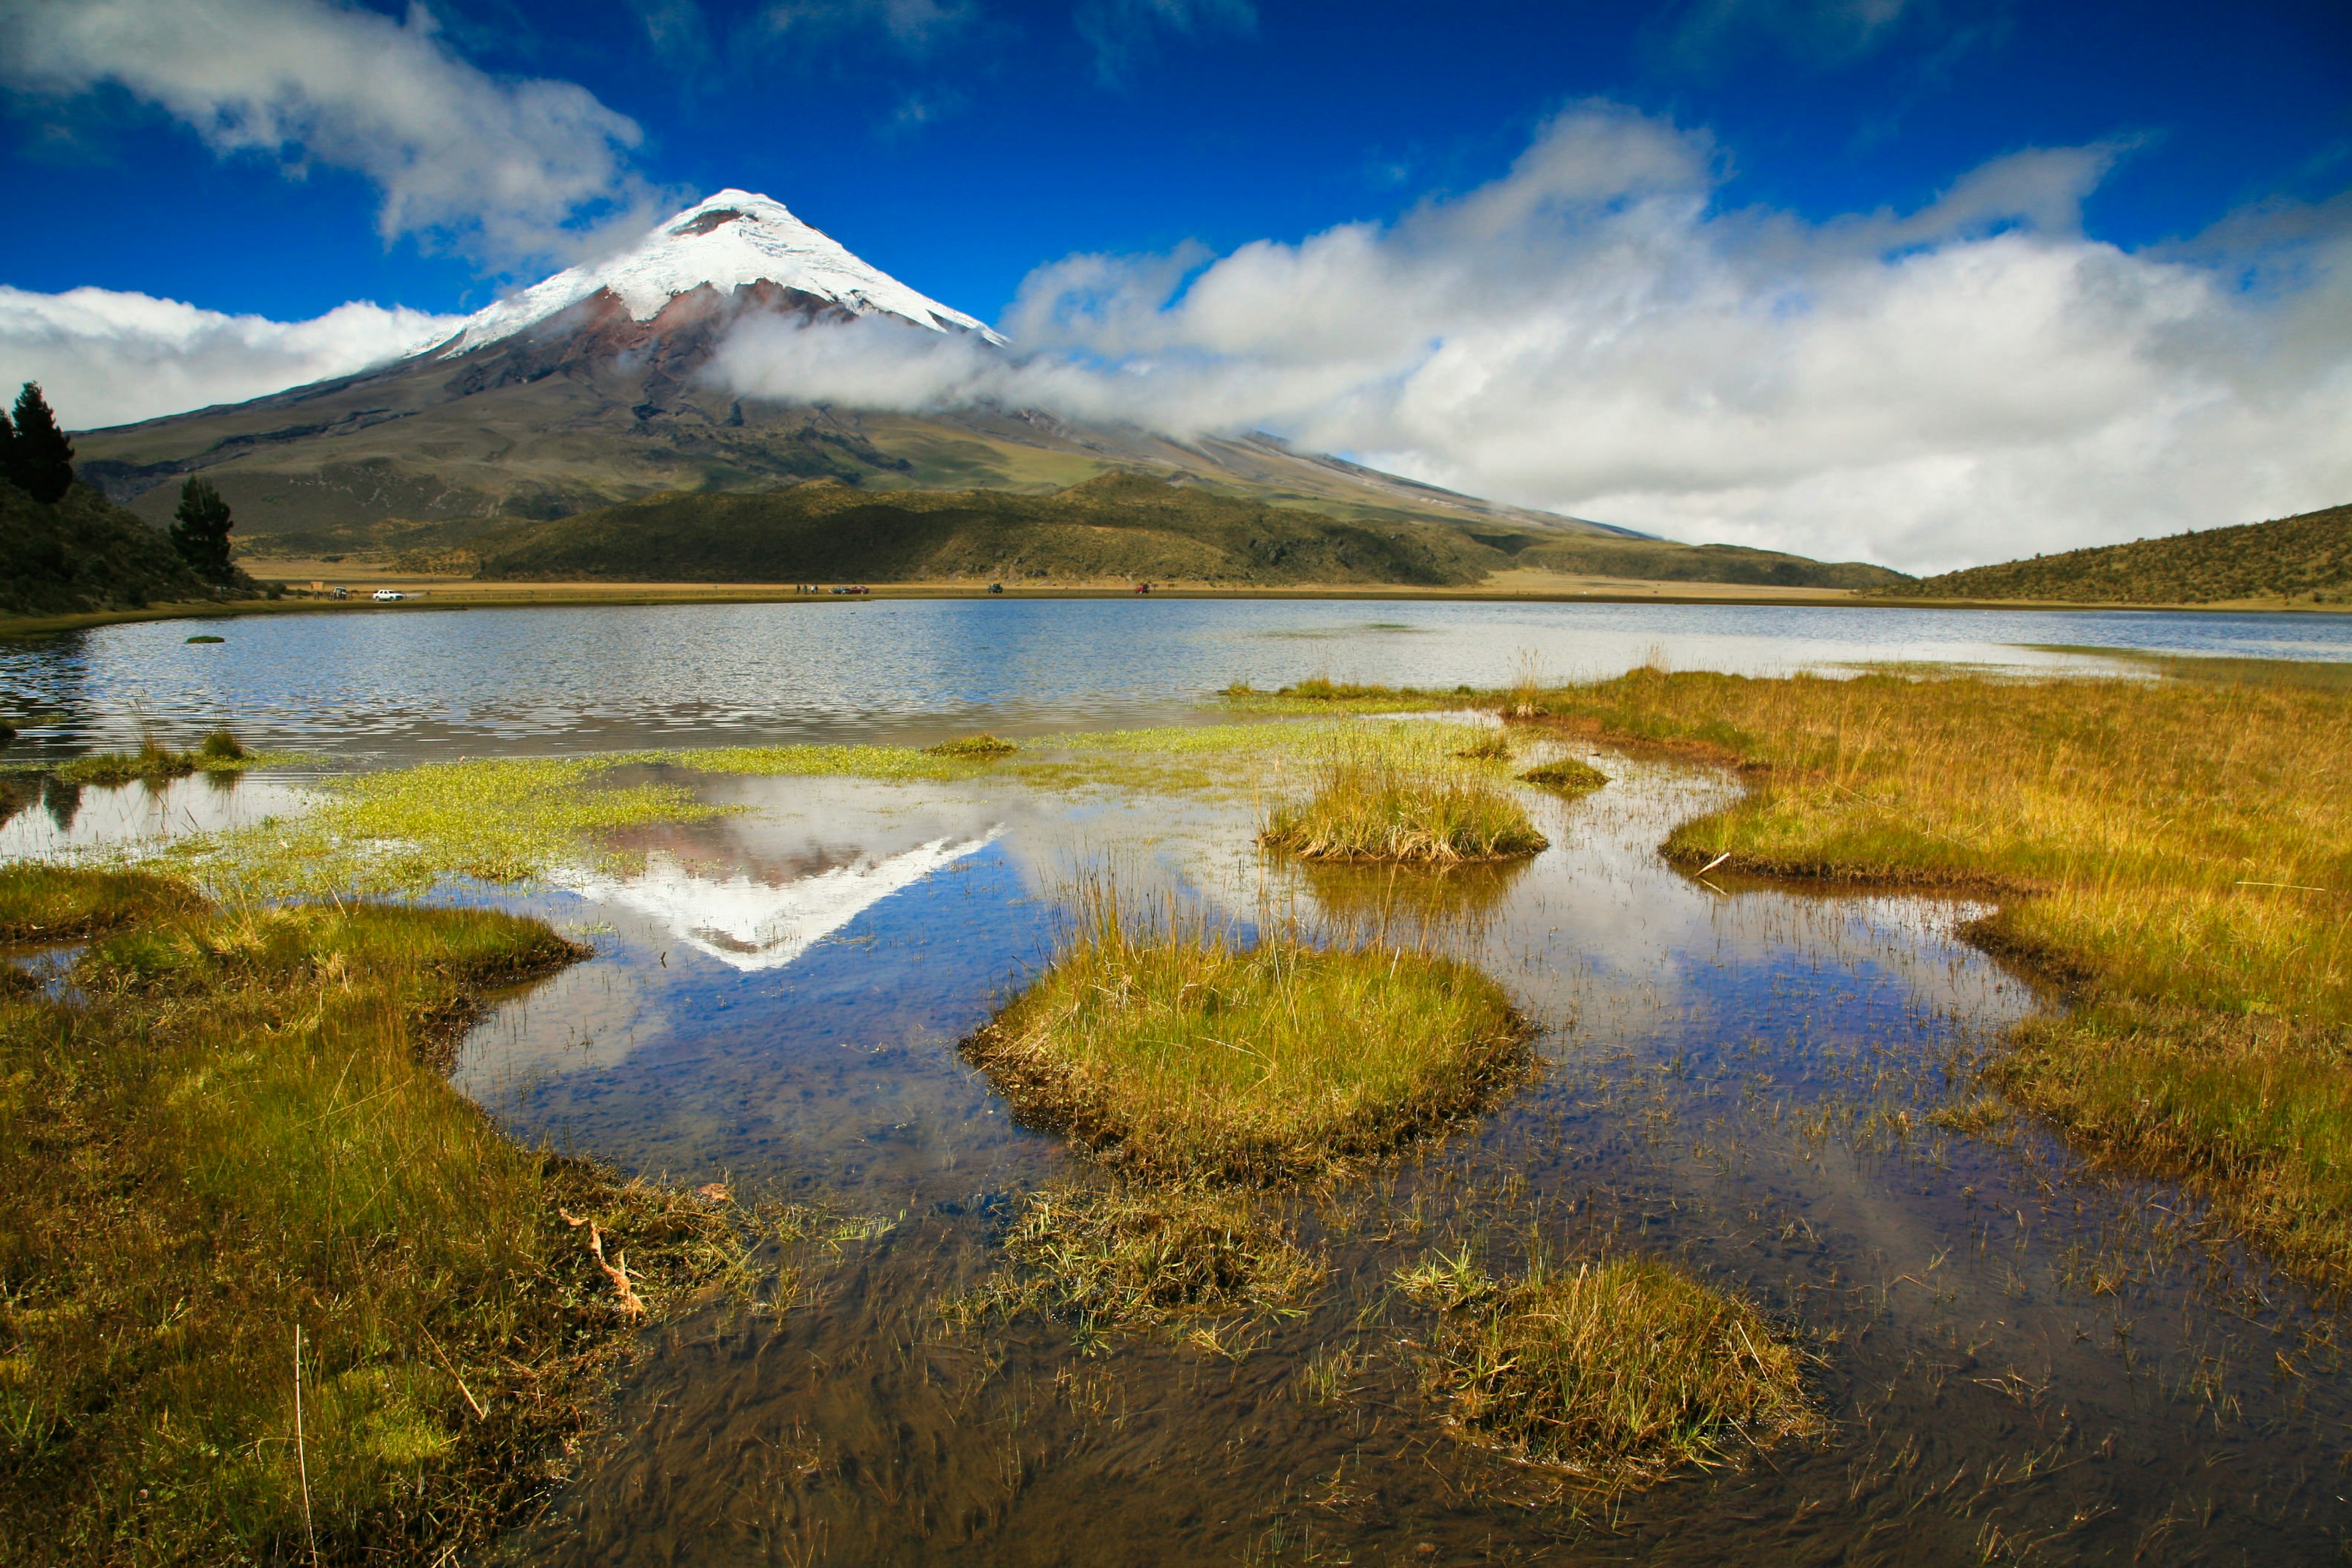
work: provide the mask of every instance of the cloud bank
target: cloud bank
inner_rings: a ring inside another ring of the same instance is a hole
[[[1295,244],[1261,240],[1224,256],[1073,257],[1033,273],[1003,324],[1025,358],[878,326],[836,334],[755,326],[729,344],[718,368],[741,392],[915,410],[986,399],[1184,432],[1260,427],[1442,486],[1667,534],[1872,560],[1918,572],[2283,514],[2352,498],[2352,202],[2242,216],[2195,246],[2135,254],[2084,236],[2078,205],[2125,148],[2030,150],[1977,169],[1925,210],[1811,221],[1781,212],[1717,206],[1724,162],[1706,134],[1600,103],[1560,115],[1495,183],[1420,205],[1391,225],[1343,225]]]
[[[451,335],[464,319],[353,301],[306,321],[278,322],[257,316],[232,316],[148,295],[85,288],[50,296],[0,286],[0,386],[11,391],[23,381],[39,381],[64,425],[75,429],[132,422],[213,404],[236,402],[358,370],[406,354]]]
[[[641,128],[573,82],[493,78],[458,57],[440,37],[431,12],[415,4],[404,22],[333,0],[0,0],[0,79],[18,89],[67,98],[111,82],[188,124],[220,154],[254,153],[283,160],[292,174],[312,162],[360,172],[383,190],[378,226],[386,240],[409,234],[452,245],[496,266],[545,258],[576,259],[608,230],[635,233],[659,202],[626,163]]]

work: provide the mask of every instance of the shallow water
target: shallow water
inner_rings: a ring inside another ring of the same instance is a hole
[[[230,773],[202,773],[176,779],[149,779],[114,785],[76,785],[48,774],[20,774],[0,779],[0,861],[65,858],[90,850],[141,852],[183,837],[249,826],[272,817],[294,816],[309,807],[313,795],[293,779]]]
[[[519,608],[283,616],[205,623],[225,644],[187,645],[188,622],[147,622],[0,643],[0,710],[26,730],[11,758],[132,745],[143,725],[181,745],[226,721],[253,745],[390,759],[768,741],[917,740],[983,726],[1016,732],[1186,721],[1203,694],[1244,679],[1266,689],[1314,675],[1413,686],[1506,685],[1526,663],[1559,678],[1613,675],[1656,655],[1675,667],[1762,674],[1863,663],[1934,661],[2038,669],[2103,662],[2036,650],[2032,644],[2287,658],[2352,659],[2352,616],[2048,612],[1790,606],[1306,600],[1275,601],[1011,599]]]
[[[1247,802],[1031,793],[998,786],[730,779],[708,787],[750,811],[648,837],[647,875],[520,900],[595,942],[595,958],[499,1006],[466,1044],[457,1079],[518,1132],[693,1183],[725,1177],[744,1195],[824,1199],[871,1219],[857,1239],[801,1249],[803,1299],[782,1315],[716,1300],[660,1332],[624,1388],[606,1443],[508,1557],[536,1563],[1520,1562],[2282,1562],[2331,1559],[2352,1520],[2341,1486],[2352,1383],[2301,1297],[2217,1240],[2177,1194],[2087,1174],[2037,1132],[1971,1140],[1929,1125],[1995,1030],[2039,1003],[2030,988],[1953,936],[1975,905],[1693,881],[1654,854],[1670,825],[1729,796],[1722,776],[1594,757],[1618,782],[1576,803],[1530,796],[1555,847],[1522,868],[1444,878],[1297,870],[1253,849]],[[1272,903],[1440,942],[1482,962],[1543,1026],[1544,1075],[1447,1142],[1323,1194],[1278,1199],[1333,1278],[1299,1319],[1215,1324],[1210,1344],[1139,1334],[1081,1346],[1064,1324],[949,1332],[935,1304],[989,1268],[1013,1195],[1083,1167],[1012,1120],[954,1049],[1051,942],[1057,889],[1078,864],[1110,864],[1130,893],[1178,892],[1246,921]],[[1428,1321],[1388,1289],[1394,1269],[1466,1243],[1507,1272],[1535,1248],[1570,1261],[1608,1247],[1669,1256],[1754,1299],[1811,1349],[1830,1436],[1601,1508],[1447,1436],[1418,1389],[1413,1346]],[[1352,1392],[1318,1404],[1301,1374],[1318,1357]]]

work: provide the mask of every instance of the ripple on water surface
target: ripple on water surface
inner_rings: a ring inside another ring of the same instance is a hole
[[[2033,1131],[1973,1139],[1933,1125],[1996,1030],[2039,1004],[2031,989],[1952,934],[1977,906],[1691,880],[1654,854],[1669,826],[1728,796],[1718,777],[1604,758],[1612,785],[1573,803],[1530,795],[1554,847],[1527,864],[1435,877],[1282,867],[1252,847],[1250,807],[1187,798],[1034,795],[1009,786],[732,779],[708,787],[745,812],[643,837],[646,875],[533,896],[530,908],[594,934],[595,958],[501,1005],[467,1041],[459,1080],[517,1131],[693,1183],[726,1176],[749,1196],[824,1197],[884,1222],[807,1260],[802,1302],[780,1317],[719,1303],[666,1329],[625,1385],[610,1440],[512,1554],[543,1563],[1663,1561],[1666,1562],[2317,1561],[2352,1521],[2335,1483],[2352,1399],[2302,1298],[2210,1237],[2175,1194],[2089,1176]],[[1266,1195],[1332,1267],[1332,1284],[1302,1316],[1087,1344],[1050,1323],[950,1332],[935,1306],[992,1267],[1009,1195],[1075,1170],[1052,1140],[1014,1124],[954,1048],[1047,951],[1069,868],[1108,858],[1134,894],[1172,891],[1247,921],[1274,899],[1459,949],[1498,976],[1543,1028],[1544,1076],[1449,1142],[1320,1193]],[[1756,1300],[1811,1353],[1827,1437],[1582,1511],[1552,1478],[1453,1442],[1421,1394],[1413,1345],[1428,1324],[1387,1285],[1395,1268],[1467,1245],[1502,1274],[1538,1248],[1568,1261],[1608,1249],[1673,1258]]]

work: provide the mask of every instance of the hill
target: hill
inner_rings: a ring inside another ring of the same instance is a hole
[[[12,484],[0,479],[0,613],[38,616],[143,607],[152,603],[196,602],[221,596],[194,576],[163,533],[79,481],[55,503],[40,503]]]
[[[1132,580],[1221,585],[1364,582],[1440,587],[1466,585],[1502,567],[1537,563],[1565,571],[1598,570],[1572,560],[1578,548],[1636,552],[1647,566],[1701,553],[1667,542],[1562,540],[1549,531],[1468,529],[1393,511],[1382,517],[1334,516],[1153,475],[1112,472],[1042,497],[987,489],[877,493],[826,480],[752,495],[677,494],[498,531],[471,545],[481,577],[511,580],[711,581]],[[1704,579],[1812,584],[1856,573],[1894,579],[1880,568],[1835,566],[1760,552],[1734,551],[1692,570],[1746,571],[1749,577]],[[450,565],[453,550],[437,542],[417,552],[412,566]]]
[[[2265,600],[2314,604],[2352,604],[2352,504],[2276,520],[2032,558],[1948,573],[1884,591],[1901,596],[2156,605],[2190,605]]]

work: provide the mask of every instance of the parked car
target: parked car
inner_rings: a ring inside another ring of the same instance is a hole
[[[404,594],[399,591],[380,588],[373,593],[373,597],[375,602],[398,602],[404,598]]]

